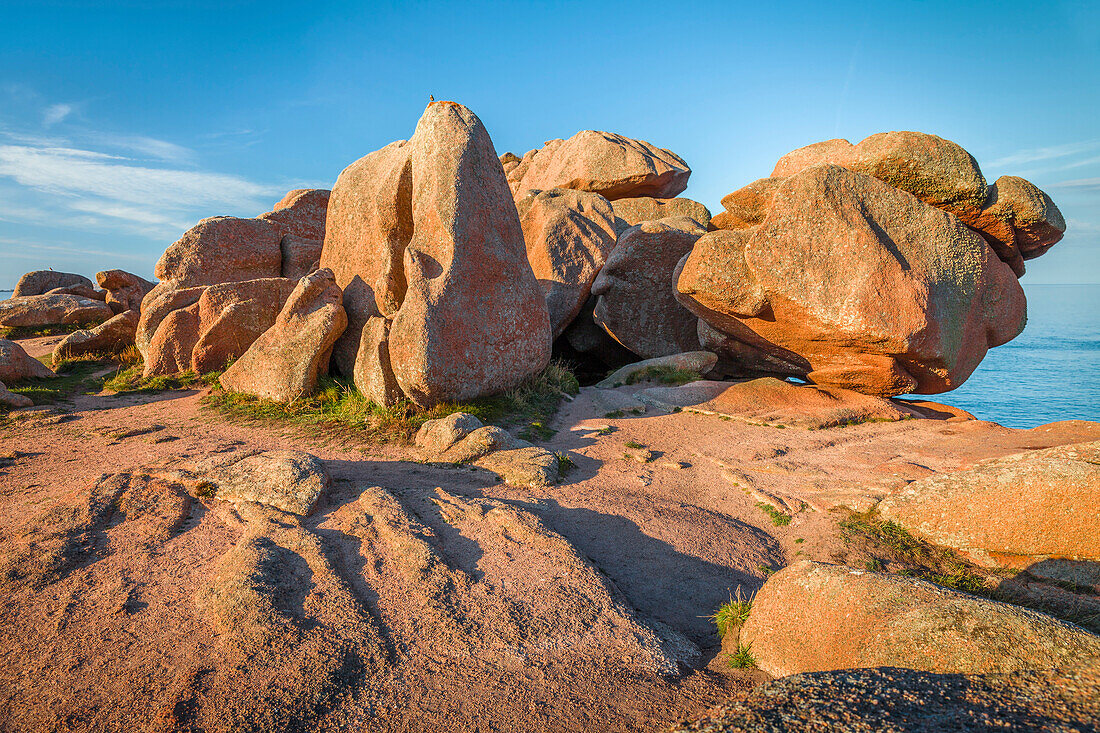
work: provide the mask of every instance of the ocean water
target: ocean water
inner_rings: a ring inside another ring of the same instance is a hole
[[[950,392],[923,397],[962,408],[980,418],[1015,428],[1028,428],[1054,421],[1072,419],[1100,420],[1100,285],[1027,285],[1025,276],[1023,282],[1028,304],[1028,323],[1022,334],[1009,343],[991,350],[971,377],[960,387]]]

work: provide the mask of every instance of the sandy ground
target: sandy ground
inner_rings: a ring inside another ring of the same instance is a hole
[[[0,630],[0,730],[294,730],[615,731],[654,730],[694,715],[766,679],[764,673],[728,669],[709,614],[738,590],[751,595],[771,572],[797,557],[833,561],[844,551],[830,507],[866,503],[915,478],[1013,452],[1100,438],[1100,423],[1066,422],[1020,432],[982,421],[910,420],[813,431],[758,426],[685,412],[606,419],[588,389],[559,411],[548,447],[569,452],[577,466],[551,489],[512,488],[483,469],[412,462],[403,448],[358,446],[270,426],[234,424],[203,410],[196,391],[137,396],[85,396],[58,408],[33,411],[0,430],[0,454],[17,456],[0,464],[0,599],[5,620]],[[299,518],[266,508],[199,497],[172,472],[217,454],[256,449],[304,449],[322,458],[335,481],[310,517]],[[757,505],[763,498],[793,509],[794,520],[778,528]]]

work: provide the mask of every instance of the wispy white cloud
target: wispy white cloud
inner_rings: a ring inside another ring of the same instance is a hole
[[[68,243],[53,245],[30,243],[8,238],[0,238],[0,244],[19,247],[18,248],[4,251],[4,257],[23,259],[41,259],[42,253],[51,254],[60,254],[82,256],[98,256],[135,261],[143,261],[149,258],[145,255],[100,250],[95,248],[81,247]]]
[[[1055,146],[1051,146],[1022,150],[1002,158],[990,161],[986,164],[991,168],[1004,168],[1023,165],[1057,159],[1090,152],[1100,148],[1100,140],[1089,140]]]
[[[1100,190],[1100,177],[1092,177],[1065,181],[1053,184],[1052,187],[1065,188],[1070,188],[1082,190]]]
[[[71,115],[74,110],[73,106],[69,104],[59,103],[48,106],[43,114],[43,126],[50,127],[62,121]]]

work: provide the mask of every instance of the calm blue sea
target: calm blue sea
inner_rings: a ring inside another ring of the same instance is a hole
[[[972,376],[959,388],[951,392],[925,397],[965,409],[979,418],[1016,428],[1028,428],[1057,420],[1076,419],[1100,420],[1100,285],[1027,285],[1025,276],[1023,283],[1028,303],[1028,323],[1022,334],[1008,344],[992,349]]]

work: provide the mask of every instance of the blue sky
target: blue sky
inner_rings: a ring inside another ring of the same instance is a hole
[[[255,216],[296,186],[329,187],[345,165],[393,140],[409,137],[429,95],[464,102],[483,119],[498,149],[519,153],[585,128],[614,131],[670,148],[686,159],[694,170],[687,193],[718,212],[722,195],[770,172],[777,157],[801,145],[835,136],[857,141],[874,132],[903,129],[931,132],[959,142],[977,158],[990,182],[1001,174],[1023,175],[1048,191],[1071,224],[1066,238],[1042,259],[1030,262],[1024,283],[1100,282],[1100,3],[750,3],[446,2],[355,3],[149,2],[0,2],[6,30],[0,43],[0,288],[10,288],[23,271],[48,267],[85,273],[118,266],[149,277],[162,250],[201,217],[223,214]]]

